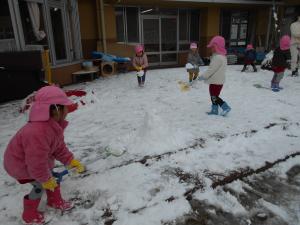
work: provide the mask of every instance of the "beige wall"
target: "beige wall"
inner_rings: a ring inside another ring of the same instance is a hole
[[[116,42],[116,36],[117,38],[116,29],[116,19],[115,15],[114,6],[110,5],[106,5],[105,8],[105,16],[106,34],[106,38],[108,42]]]
[[[72,73],[77,71],[81,70],[81,63],[79,63],[77,64],[69,65],[61,67],[51,69],[52,75],[52,82],[56,84],[65,85],[72,84]]]
[[[205,8],[201,10],[200,19],[200,54],[203,56],[209,56],[209,53],[207,47],[206,47],[208,43],[213,36],[221,34],[220,33],[219,27],[220,29],[220,13],[221,11],[220,7],[208,7],[210,8]]]
[[[197,8],[201,11],[200,16],[200,52],[202,56],[206,56],[210,55],[206,46],[210,39],[214,36],[220,34],[220,24],[221,8],[240,9],[253,9],[258,10],[257,27],[257,33],[261,38],[264,45],[266,33],[267,22],[266,18],[268,13],[268,6],[258,6],[232,5],[224,4],[190,3],[178,3],[162,2],[158,0],[122,0],[120,4],[127,5],[146,5],[150,6],[153,5],[161,7],[176,8]],[[79,0],[79,5],[82,39],[85,56],[87,57],[90,52],[94,50],[96,43],[96,49],[103,52],[102,43],[102,35],[98,36],[97,31],[97,14],[96,0]],[[121,43],[117,43],[116,25],[114,8],[118,1],[116,0],[105,0],[105,5],[104,10],[107,51],[108,53],[123,56],[130,57],[134,54],[133,47],[134,46]],[[179,54],[179,63],[183,62],[186,54]],[[101,21],[99,21],[101,25]]]
[[[261,41],[261,43],[264,47],[265,43],[267,34],[268,27],[269,13],[269,7],[266,7],[258,9],[257,13],[256,28],[256,34],[257,46],[259,46]]]
[[[84,58],[90,58],[91,52],[91,51],[95,51],[97,47],[98,34],[97,23],[96,2],[95,0],[78,0],[79,15],[80,23],[81,36],[83,53]]]

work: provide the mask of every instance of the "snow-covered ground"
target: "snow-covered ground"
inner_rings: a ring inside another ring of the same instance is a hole
[[[81,225],[86,224],[143,225],[176,224],[175,220],[191,213],[192,207],[184,194],[195,186],[199,188],[192,194],[194,199],[207,202],[235,215],[246,215],[251,214],[235,196],[223,191],[222,186],[212,190],[211,185],[214,181],[212,174],[222,177],[242,168],[258,168],[265,165],[265,161],[272,162],[298,151],[300,142],[300,79],[286,76],[281,83],[285,90],[275,93],[268,89],[273,73],[266,71],[240,73],[241,66],[230,66],[227,72],[227,81],[220,96],[233,108],[227,117],[209,116],[205,113],[210,109],[210,99],[207,85],[197,80],[189,91],[181,91],[178,81],[187,81],[188,76],[184,68],[148,70],[145,88],[138,88],[134,72],[97,80],[90,83],[69,86],[65,89],[83,89],[89,94],[82,99],[86,104],[67,116],[70,124],[65,133],[65,140],[71,150],[88,168],[86,175],[79,176],[75,174],[66,177],[62,184],[64,197],[73,199],[78,205],[69,215],[55,215],[50,225]],[[20,185],[6,174],[3,168],[1,156],[0,185],[0,224],[11,225],[19,224],[22,210],[22,198],[31,189],[30,185]],[[0,152],[2,156],[9,139],[26,121],[26,115],[17,113],[21,100],[0,105]],[[299,225],[299,211],[285,210],[264,200],[260,200],[260,205],[276,212],[288,225]],[[285,172],[292,166],[300,161],[298,156],[277,168],[279,175],[286,179]],[[236,182],[230,185],[238,192],[242,192],[246,183]],[[123,155],[117,157],[108,153],[113,152],[117,154],[123,151]],[[299,191],[295,203],[300,202]],[[267,88],[256,88],[256,83]],[[45,200],[40,207],[45,209]]]

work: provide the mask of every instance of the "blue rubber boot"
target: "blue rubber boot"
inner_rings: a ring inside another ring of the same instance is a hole
[[[279,82],[277,85],[276,83],[276,86],[279,90],[283,90],[283,87],[279,86]]]
[[[206,113],[209,115],[218,115],[218,105],[216,104],[212,104],[211,109],[211,111]]]
[[[221,107],[223,111],[222,111],[221,115],[224,116],[225,116],[231,111],[231,107],[229,107],[229,105],[225,102],[224,102]]]
[[[280,91],[279,84],[275,83],[272,83],[271,88],[273,92],[279,92]]]

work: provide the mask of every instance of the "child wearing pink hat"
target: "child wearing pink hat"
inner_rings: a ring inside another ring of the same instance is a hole
[[[245,72],[247,68],[248,65],[251,65],[253,68],[254,72],[257,72],[257,69],[255,65],[256,56],[256,52],[252,44],[248,44],[245,51],[245,55],[244,66],[241,72]]]
[[[218,106],[220,106],[222,110],[221,115],[226,116],[231,109],[228,104],[219,97],[222,89],[225,82],[225,74],[227,67],[227,61],[226,54],[227,52],[225,48],[225,41],[223,37],[219,36],[214,36],[211,40],[207,47],[211,49],[212,55],[209,67],[198,79],[201,80],[205,80],[205,82],[209,84],[209,90],[212,102],[211,111],[206,114],[211,115],[219,115]]]
[[[272,61],[272,70],[275,72],[271,81],[271,87],[272,91],[277,92],[281,90],[282,89],[279,85],[279,84],[282,79],[284,75],[284,72],[286,68],[290,67],[290,63],[291,57],[290,48],[291,40],[289,36],[285,34],[280,40],[280,45],[279,47],[275,49]]]
[[[20,184],[30,183],[33,187],[32,191],[28,194],[24,196],[23,203],[23,208],[22,219],[25,224],[41,224],[45,223],[45,218],[43,213],[37,210],[44,190],[46,190],[48,206],[63,211],[70,210],[73,206],[72,202],[64,200],[61,195],[60,186],[56,181],[52,174],[55,160],[57,160],[69,168],[75,168],[78,173],[84,172],[85,168],[79,161],[75,159],[73,155],[66,146],[63,133],[68,123],[65,119],[68,112],[68,106],[74,103],[67,98],[66,93],[56,86],[47,86],[40,89],[35,96],[34,102],[30,110],[29,118],[29,122],[19,130],[15,136],[11,139],[4,154],[4,167],[8,174],[17,180]]]
[[[133,67],[135,68],[137,72],[137,76],[138,84],[140,87],[143,87],[145,82],[147,68],[148,66],[148,61],[147,56],[144,51],[144,47],[141,45],[139,44],[135,46],[135,55],[133,58]]]
[[[190,85],[192,84],[193,80],[196,80],[197,76],[198,78],[199,70],[199,66],[204,65],[204,64],[200,56],[198,51],[198,47],[196,43],[192,42],[190,45],[190,53],[189,51],[186,67],[189,74],[189,81]]]

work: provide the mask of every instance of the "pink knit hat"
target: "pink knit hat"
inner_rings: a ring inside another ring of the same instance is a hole
[[[227,53],[226,49],[225,48],[225,39],[221,36],[216,36],[212,38],[210,42],[207,46],[209,48],[210,48],[214,46],[217,54],[224,55],[224,57]]]
[[[254,49],[253,45],[252,44],[248,44],[246,48],[247,50],[251,50]]]
[[[190,49],[197,49],[197,44],[194,42],[193,41],[190,45]]]
[[[290,45],[291,41],[290,37],[288,35],[284,35],[280,40],[280,49],[282,50],[286,50],[290,49]]]
[[[144,47],[140,44],[139,44],[135,46],[135,53],[138,53],[144,51]]]
[[[48,121],[50,117],[50,111],[49,113],[50,105],[56,104],[63,105],[71,105],[74,103],[70,100],[69,100],[64,91],[59,88],[55,86],[47,86],[40,89],[35,96],[35,100],[31,108],[29,116],[29,121]]]

